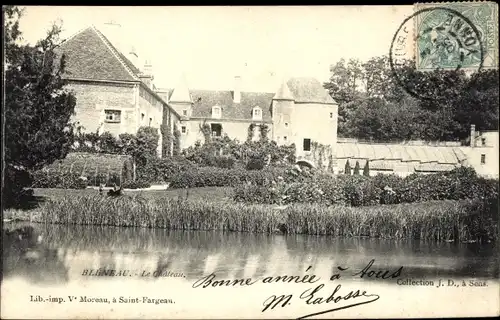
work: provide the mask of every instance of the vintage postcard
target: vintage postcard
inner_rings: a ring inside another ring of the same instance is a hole
[[[464,1],[392,6],[242,6],[190,7],[4,6],[3,130],[1,319],[137,319],[420,318],[500,316],[498,201],[499,143],[498,4]]]

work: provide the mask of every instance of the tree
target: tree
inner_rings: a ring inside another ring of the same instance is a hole
[[[367,160],[363,170],[363,176],[370,176],[369,161],[370,160]]]
[[[159,136],[158,132],[156,128],[148,127],[140,127],[136,135],[135,143],[135,147],[134,151],[132,155],[134,158],[138,166],[145,166],[148,162],[155,161],[158,157],[157,151],[159,140]]]
[[[356,161],[355,167],[354,168],[353,175],[359,175],[360,173],[360,166],[359,161]]]
[[[59,26],[53,25],[45,38],[40,40],[34,46],[19,44],[22,38],[19,29],[19,20],[22,15],[22,10],[14,6],[5,6],[3,10],[5,21],[5,101],[3,123],[5,147],[5,175],[2,194],[9,204],[19,199],[23,189],[30,184],[29,171],[40,168],[66,156],[69,151],[74,139],[75,126],[69,122],[76,104],[76,97],[64,87],[66,83],[62,76],[65,65],[65,57],[57,55],[58,36],[61,30]]]
[[[488,130],[498,130],[499,116],[499,73],[498,69],[481,71],[472,75],[466,88],[454,106],[453,111],[455,121],[460,125],[457,134],[461,139],[469,138],[469,132],[471,124],[475,124],[477,130],[481,131]]]
[[[351,175],[351,167],[349,161],[350,160],[347,160],[345,166],[344,170],[344,174],[349,175]]]
[[[357,99],[359,94],[359,87],[361,84],[363,76],[363,70],[360,61],[356,59],[351,59],[347,62],[343,59],[331,66],[330,70],[332,74],[329,82],[325,83],[324,86],[329,92],[333,99],[341,105],[353,101]]]

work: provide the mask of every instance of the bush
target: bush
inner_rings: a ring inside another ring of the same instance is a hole
[[[252,184],[263,185],[277,179],[278,176],[285,176],[285,170],[281,168],[267,168],[263,170],[245,170],[240,168],[232,169],[225,169],[213,167],[195,167],[190,170],[180,171],[174,174],[170,180],[170,188],[182,188],[203,187],[214,186],[212,187],[235,186],[243,183]]]
[[[4,202],[5,207],[15,206],[19,206],[24,204],[25,200],[31,198],[33,194],[32,190],[27,189],[23,188],[32,184],[33,180],[33,176],[26,170],[9,165],[6,165],[5,168],[4,185],[2,189],[2,199]]]
[[[272,203],[292,203],[299,202],[320,203],[329,205],[336,204],[355,206],[366,206],[380,204],[389,204],[408,203],[438,200],[483,199],[498,199],[498,180],[490,180],[479,177],[468,169],[459,168],[450,172],[424,175],[414,174],[404,178],[394,175],[384,175],[380,174],[373,177],[358,175],[342,175],[332,176],[296,170],[287,171],[288,175],[281,181],[274,180],[271,184],[250,187],[238,186],[234,189],[234,200],[243,202]],[[267,192],[273,192],[277,194],[273,197],[261,196]]]
[[[232,169],[233,168],[235,164],[235,160],[232,156],[228,155],[214,155],[210,153],[205,153],[207,154],[202,154],[200,159],[198,163],[199,164],[203,166],[209,166],[228,169]]]
[[[250,158],[246,164],[246,169],[249,170],[262,170],[265,166],[265,159],[261,157],[253,157],[255,158]]]
[[[137,181],[127,180],[129,181],[125,181],[123,185],[122,185],[124,189],[140,189],[147,188],[151,187],[151,184],[149,182],[142,180],[135,180]]]
[[[219,156],[214,158],[214,164],[215,166],[220,168],[231,169],[233,168],[235,164],[235,160],[233,157],[229,156]]]
[[[156,159],[149,161],[143,166],[137,168],[137,179],[150,183],[165,183],[170,181],[172,177],[180,172],[195,170],[195,165],[183,158],[179,157],[173,157],[167,158]]]
[[[32,188],[52,188],[75,189],[83,189],[87,187],[89,181],[87,177],[84,177],[76,173],[63,172],[46,170],[40,170],[32,173],[33,181]]]

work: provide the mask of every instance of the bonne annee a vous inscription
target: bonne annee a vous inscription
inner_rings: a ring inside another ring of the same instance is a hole
[[[323,305],[327,309],[297,317],[303,319],[319,315],[359,306],[375,302],[380,298],[380,295],[360,289],[356,289],[348,291],[342,290],[342,284],[336,284],[333,290],[325,288],[325,284],[331,282],[339,282],[342,278],[347,276],[352,277],[379,279],[392,279],[400,277],[404,268],[402,266],[394,270],[381,270],[374,267],[375,260],[373,258],[364,268],[358,271],[351,270],[349,266],[338,266],[336,273],[332,274],[328,280],[324,280],[317,275],[308,273],[313,266],[308,267],[303,275],[289,275],[271,276],[255,279],[251,278],[231,279],[217,279],[215,274],[210,274],[199,279],[193,283],[192,288],[227,287],[241,287],[250,286],[260,283],[267,284],[286,283],[309,284],[312,286],[297,296],[289,293],[274,294],[266,298],[263,303],[262,313],[279,307],[285,308],[292,303],[290,302],[297,299],[308,305],[314,305],[321,309]]]

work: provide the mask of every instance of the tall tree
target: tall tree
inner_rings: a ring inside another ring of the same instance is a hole
[[[352,171],[351,172],[351,167],[349,161],[350,160],[347,160],[345,166],[344,170],[344,174],[349,175],[351,175]]]
[[[22,10],[14,6],[5,6],[3,10],[5,21],[5,100],[4,113],[5,169],[3,189],[2,193],[6,201],[15,200],[24,187],[28,186],[30,182],[28,171],[42,167],[66,156],[74,139],[74,126],[70,123],[70,119],[74,112],[76,100],[73,94],[65,89],[65,82],[62,76],[65,64],[64,56],[59,56],[55,50],[58,44],[58,36],[60,32],[60,27],[53,25],[44,39],[39,40],[34,46],[21,44],[21,33],[19,29],[19,20],[22,15]]]
[[[332,76],[325,87],[339,104],[338,131],[339,136],[382,141],[395,141],[419,139],[428,140],[464,140],[468,138],[471,124],[475,124],[479,130],[497,130],[499,117],[498,89],[499,81],[498,69],[477,72],[470,75],[462,70],[437,70],[424,72],[416,70],[414,61],[407,60],[393,70],[389,64],[388,56],[373,57],[361,65],[354,60],[348,62],[341,60],[331,68]]]
[[[367,160],[363,170],[363,176],[370,176],[369,160],[368,158]]]
[[[331,73],[330,81],[324,84],[324,86],[329,92],[333,99],[341,105],[356,100],[359,96],[359,89],[362,84],[363,74],[362,67],[360,61],[356,59],[351,59],[347,62],[343,59],[342,59],[329,69]]]
[[[356,161],[356,162],[353,172],[354,175],[359,175],[360,173],[360,166],[359,161]]]

